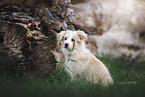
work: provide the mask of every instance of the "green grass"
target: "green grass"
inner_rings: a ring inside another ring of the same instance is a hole
[[[38,77],[36,78],[32,76],[30,77],[31,76],[24,78],[11,78],[5,75],[1,75],[0,78],[0,97],[10,97],[8,96],[15,97],[41,97],[45,96],[50,97],[65,97],[63,96],[70,97],[77,97],[75,96],[84,97],[89,97],[93,96],[95,97],[99,96],[103,97],[107,96],[108,97],[145,97],[145,62],[131,63],[127,63],[129,62],[122,60],[124,59],[112,59],[108,57],[104,57],[106,58],[100,58],[100,59],[108,68],[114,80],[114,85],[113,85],[108,88],[104,88],[96,84],[92,84],[89,82],[83,80],[79,81],[71,82],[69,76],[64,72],[56,72],[51,79],[42,77]]]

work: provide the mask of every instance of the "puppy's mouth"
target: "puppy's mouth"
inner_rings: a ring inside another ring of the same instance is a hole
[[[73,50],[67,47],[63,47],[69,51],[71,51]]]
[[[69,51],[73,51],[74,49],[74,45],[73,43],[73,47],[69,47],[71,46],[67,43],[65,43],[64,46],[65,49]]]
[[[68,45],[68,47],[64,46],[65,49],[70,52],[74,50],[74,49],[69,47]]]
[[[71,49],[70,50],[69,45],[70,44],[66,43],[64,44],[64,48],[70,51]]]

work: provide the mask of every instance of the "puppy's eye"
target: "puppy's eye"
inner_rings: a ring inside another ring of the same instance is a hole
[[[67,40],[67,37],[64,39]]]
[[[70,40],[74,42],[75,40],[74,39]]]

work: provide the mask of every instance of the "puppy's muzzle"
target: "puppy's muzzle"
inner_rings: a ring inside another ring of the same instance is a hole
[[[68,48],[69,44],[67,43],[65,43],[65,48]]]

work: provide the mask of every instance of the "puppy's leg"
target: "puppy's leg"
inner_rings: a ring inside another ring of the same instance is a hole
[[[75,78],[73,71],[70,70],[70,67],[69,70],[66,66],[65,69],[65,70],[67,73],[71,78],[71,83]]]

